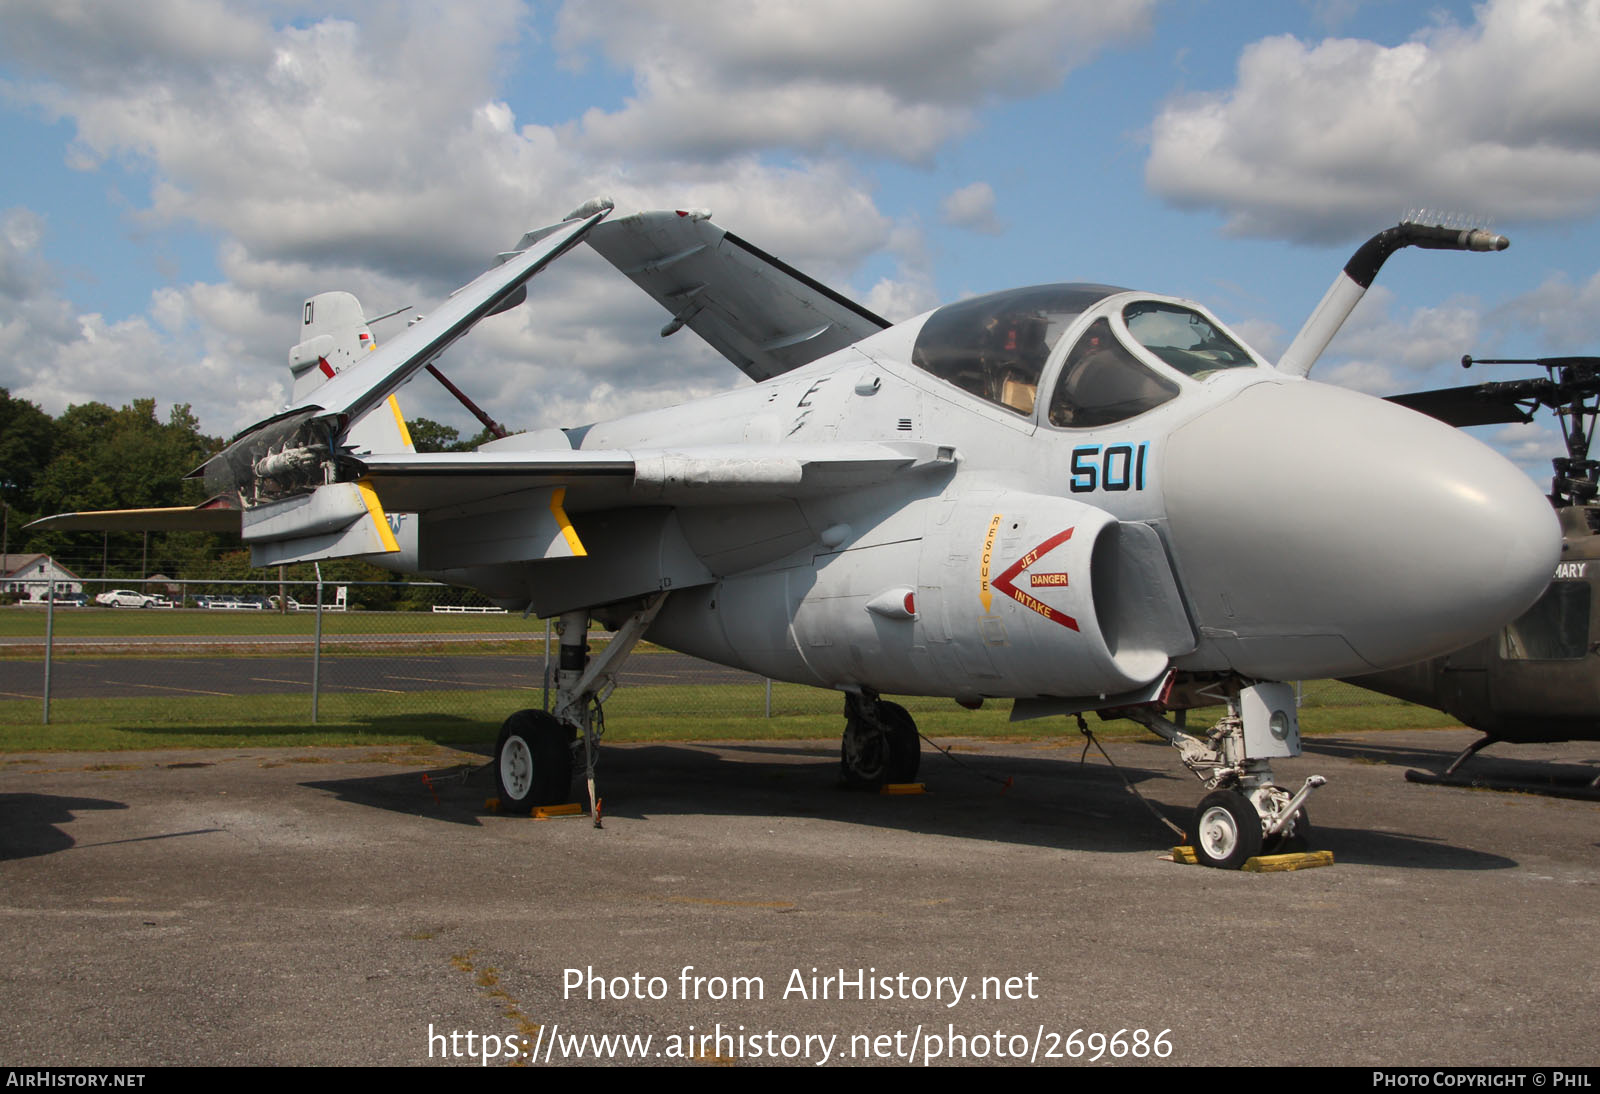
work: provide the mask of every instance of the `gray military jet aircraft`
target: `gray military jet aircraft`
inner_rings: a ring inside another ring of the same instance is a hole
[[[1348,675],[1412,662],[1457,648],[1517,616],[1541,594],[1558,555],[1560,531],[1545,499],[1511,464],[1470,438],[1419,413],[1303,378],[1388,254],[1399,247],[1499,250],[1506,241],[1489,233],[1404,224],[1376,236],[1353,257],[1276,368],[1197,303],[1098,284],[1051,284],[973,297],[893,325],[692,211],[649,212],[604,221],[612,206],[600,200],[527,235],[492,268],[385,346],[326,367],[311,337],[292,354],[307,383],[284,412],[247,430],[201,469],[223,500],[165,515],[170,526],[238,526],[258,566],[352,555],[478,589],[500,604],[560,619],[561,655],[554,710],[513,713],[500,734],[495,761],[502,804],[515,810],[566,799],[580,754],[594,805],[595,716],[620,664],[640,638],[779,679],[844,693],[843,777],[868,786],[914,777],[920,742],[911,716],[883,694],[1014,700],[1013,719],[1086,712],[1132,717],[1172,742],[1208,790],[1191,829],[1201,861],[1227,867],[1295,835],[1316,776],[1294,793],[1275,783],[1270,761],[1300,752],[1290,680]],[[712,398],[596,424],[510,436],[467,454],[420,454],[353,439],[358,425],[389,414],[388,395],[486,315],[521,302],[527,280],[585,241],[667,308],[663,337],[687,325],[758,382]],[[1209,733],[1191,734],[1167,714],[1221,701],[1229,712]],[[151,526],[149,512],[49,518],[53,527]],[[591,619],[616,632],[602,653],[587,655]]]

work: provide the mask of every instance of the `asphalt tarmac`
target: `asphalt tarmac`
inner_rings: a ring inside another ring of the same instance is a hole
[[[1321,772],[1331,781],[1312,801],[1317,843],[1337,865],[1286,874],[1226,873],[1162,860],[1172,836],[1097,755],[1079,767],[1079,741],[957,743],[953,760],[924,749],[925,796],[865,796],[836,788],[837,742],[616,745],[602,755],[603,830],[579,818],[536,822],[486,812],[491,783],[475,754],[286,749],[10,756],[0,759],[0,1061],[11,1065],[346,1064],[508,1063],[507,1051],[549,1063],[941,1063],[1182,1064],[1593,1065],[1597,1060],[1595,951],[1600,931],[1600,805],[1591,802],[1407,784],[1408,765],[1440,766],[1472,736],[1456,730],[1324,737],[1278,771],[1286,782]],[[1160,814],[1182,823],[1202,792],[1162,744],[1117,740],[1107,750]],[[1592,744],[1491,748],[1486,764],[1592,777],[1599,748]]]
[[[64,657],[52,663],[51,690],[52,699],[200,695],[309,694],[313,667],[309,656],[208,656],[175,654],[159,657]],[[342,655],[332,651],[321,659],[318,684],[324,692],[384,692],[441,691],[543,686],[543,656],[395,653],[382,657]],[[762,683],[763,677],[676,653],[654,652],[629,658],[618,674],[619,685],[632,687],[683,684]],[[0,699],[40,699],[44,683],[42,660],[0,660]]]

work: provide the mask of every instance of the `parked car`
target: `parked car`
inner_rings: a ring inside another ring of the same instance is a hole
[[[95,602],[100,605],[115,607],[149,608],[155,606],[158,597],[130,590],[123,590],[119,589],[102,593],[96,596]]]
[[[296,611],[301,610],[301,605],[293,596],[288,596],[284,598],[288,611]],[[273,610],[280,610],[279,596],[270,596],[268,599],[268,605]]]
[[[75,593],[57,592],[53,599],[55,604],[59,606],[80,607],[88,606],[88,599],[84,593]],[[41,601],[45,598],[41,597]]]

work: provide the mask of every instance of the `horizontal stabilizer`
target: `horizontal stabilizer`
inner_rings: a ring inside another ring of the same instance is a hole
[[[194,531],[238,534],[241,514],[236,501],[228,497],[216,497],[193,507],[171,507],[79,512],[53,515],[28,524],[30,530],[53,532],[97,531]]]

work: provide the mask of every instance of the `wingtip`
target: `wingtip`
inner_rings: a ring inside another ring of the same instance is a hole
[[[616,206],[613,198],[606,195],[593,197],[570,212],[563,218],[563,222],[585,219],[601,213],[610,213]]]

